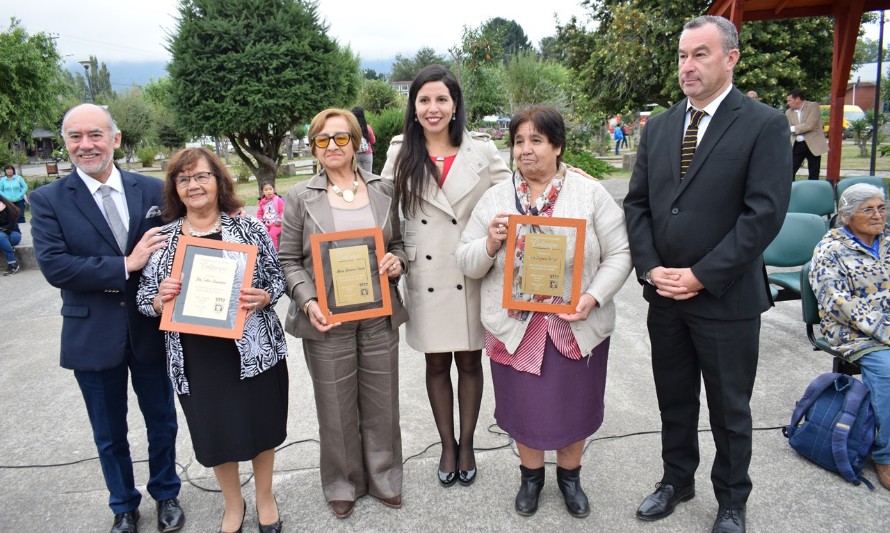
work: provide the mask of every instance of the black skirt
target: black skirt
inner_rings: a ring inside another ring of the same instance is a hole
[[[189,382],[190,394],[178,395],[185,415],[197,461],[205,467],[212,467],[225,463],[251,460],[264,451],[275,448],[285,441],[288,406],[288,373],[286,360],[282,359],[273,367],[251,378],[240,379],[240,355],[233,340],[181,333],[186,378]]]

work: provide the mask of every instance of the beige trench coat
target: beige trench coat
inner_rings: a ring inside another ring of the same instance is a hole
[[[408,274],[404,277],[405,289],[405,304],[412,319],[407,324],[407,342],[413,349],[426,353],[478,350],[484,348],[484,331],[480,316],[480,281],[467,278],[462,274],[454,258],[454,252],[473,209],[482,194],[494,184],[509,179],[512,173],[487,134],[465,132],[459,151],[441,189],[437,188],[435,197],[424,199],[414,217],[405,219],[403,236],[406,255],[409,263]],[[381,175],[392,180],[395,161],[402,144],[402,135],[392,139],[387,155],[387,160]]]

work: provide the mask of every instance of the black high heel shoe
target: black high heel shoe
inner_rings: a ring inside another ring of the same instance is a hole
[[[246,516],[246,500],[243,501],[244,506],[243,511],[241,524],[237,530],[231,533],[242,533],[244,520]],[[221,524],[219,529],[219,533],[225,533],[227,532],[223,532],[222,528],[222,524]]]
[[[461,485],[465,486],[469,486],[476,480],[477,470],[474,459],[474,467],[468,470],[462,470],[458,468],[458,481]],[[459,464],[459,458],[458,460],[458,466]]]
[[[454,470],[450,472],[443,472],[440,468],[438,471],[438,479],[440,483],[443,487],[450,487],[457,481],[458,477],[458,464],[457,457],[459,453],[459,447],[455,442],[455,461]],[[440,462],[441,465],[441,459]]]
[[[259,529],[260,533],[281,533],[283,524],[280,514],[280,509],[279,512],[279,517],[277,521],[272,524],[265,525],[260,522],[258,508],[257,510],[257,521],[259,525]],[[277,502],[276,498],[276,509],[278,509]]]

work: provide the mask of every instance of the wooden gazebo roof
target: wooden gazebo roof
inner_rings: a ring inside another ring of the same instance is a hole
[[[834,16],[834,37],[830,102],[831,103],[829,149],[827,167],[827,178],[835,183],[839,178],[841,155],[843,108],[845,94],[860,24],[863,13],[885,9],[890,9],[890,0],[715,0],[708,9],[707,14],[722,16],[732,21],[739,30],[743,22],[748,21],[781,19],[822,16]]]

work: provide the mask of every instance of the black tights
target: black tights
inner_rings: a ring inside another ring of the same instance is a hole
[[[453,471],[455,460],[455,448],[458,442],[455,438],[453,412],[453,392],[451,378],[452,353],[427,353],[426,358],[426,386],[435,421],[442,444],[442,452],[439,469],[446,472]],[[473,438],[480,409],[484,380],[481,362],[481,350],[453,352],[458,372],[458,394],[460,429],[459,441],[460,445],[459,469],[468,470],[475,467],[475,459],[473,453]]]

